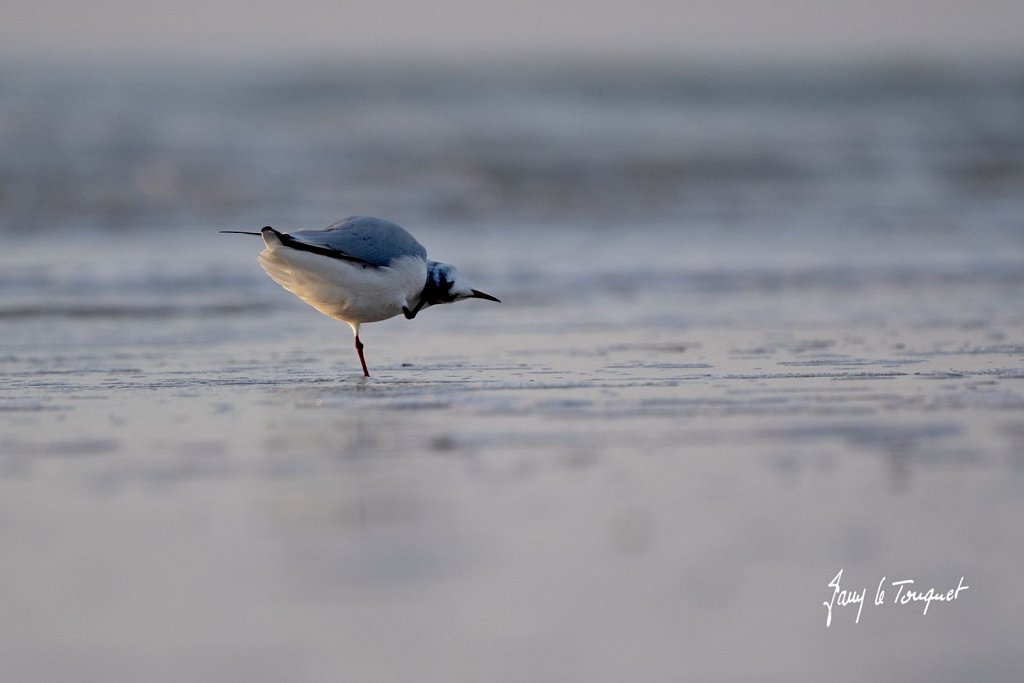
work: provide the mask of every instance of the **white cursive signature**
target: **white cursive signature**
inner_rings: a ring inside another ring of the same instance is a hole
[[[961,576],[956,587],[945,591],[937,591],[934,587],[923,590],[914,588],[915,580],[907,579],[889,582],[889,586],[896,588],[895,595],[892,600],[893,605],[906,605],[913,602],[924,602],[923,616],[927,614],[932,602],[951,602],[957,599],[961,591],[971,588],[963,583],[965,577]],[[833,590],[830,599],[822,603],[826,609],[826,627],[830,627],[834,608],[857,605],[855,624],[859,622],[866,598],[867,588],[858,589],[845,589],[841,585],[844,569],[840,569],[833,579],[826,585]],[[878,583],[874,599],[874,606],[885,605],[886,578],[884,575]]]

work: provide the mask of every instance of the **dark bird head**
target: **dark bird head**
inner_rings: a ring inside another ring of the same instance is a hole
[[[449,264],[431,261],[428,262],[426,283],[421,297],[424,307],[437,304],[448,303],[471,298],[478,298],[496,302],[501,302],[497,298],[475,289],[460,275],[455,267]]]

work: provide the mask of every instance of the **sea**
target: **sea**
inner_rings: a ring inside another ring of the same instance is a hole
[[[534,62],[503,64],[294,64],[271,67],[4,65],[0,79],[0,671],[17,681],[713,681],[1016,680],[1024,670],[1020,568],[1024,561],[1024,71],[1010,66],[894,64],[807,67]],[[501,304],[476,299],[362,327],[371,378],[362,378],[350,330],[279,289],[257,266],[260,238],[218,231],[321,228],[351,214],[390,218]]]

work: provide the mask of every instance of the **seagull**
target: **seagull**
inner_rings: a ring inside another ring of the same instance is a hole
[[[452,265],[428,260],[426,250],[408,231],[396,224],[380,218],[351,216],[320,230],[297,230],[289,234],[267,226],[256,232],[228,230],[222,233],[261,235],[266,246],[259,256],[260,267],[278,284],[323,314],[348,324],[353,331],[356,349],[364,376],[369,377],[359,333],[360,324],[384,320],[402,314],[410,320],[428,306],[473,298],[499,302],[497,298],[471,287]]]

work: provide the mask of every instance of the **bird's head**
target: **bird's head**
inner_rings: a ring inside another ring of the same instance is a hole
[[[478,298],[497,302],[501,302],[497,298],[475,289],[462,277],[453,265],[432,261],[428,263],[426,283],[422,295],[423,307],[437,304],[448,303],[471,298]]]

